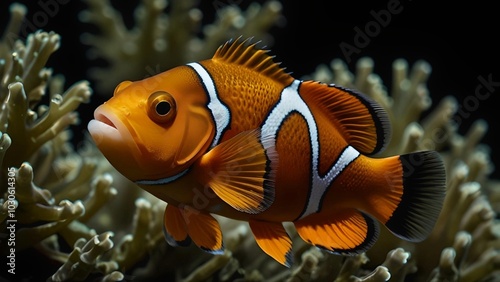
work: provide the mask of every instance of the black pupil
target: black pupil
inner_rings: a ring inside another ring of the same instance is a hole
[[[160,101],[156,106],[156,110],[157,114],[162,116],[168,114],[171,109],[171,106],[169,102],[167,101]]]

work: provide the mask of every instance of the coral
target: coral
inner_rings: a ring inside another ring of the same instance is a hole
[[[141,231],[129,236],[118,236],[117,241],[121,248],[115,248],[110,238],[113,232],[105,231],[98,236],[95,228],[102,229],[102,224],[86,225],[97,217],[100,209],[116,196],[117,190],[112,186],[113,176],[107,173],[108,167],[92,154],[85,155],[84,150],[76,151],[69,141],[71,134],[70,126],[79,123],[77,109],[81,103],[88,103],[92,92],[87,81],[77,82],[64,91],[64,77],[60,75],[52,76],[52,70],[45,66],[51,54],[60,47],[60,36],[53,32],[38,31],[28,36],[25,43],[16,36],[27,8],[17,3],[11,5],[11,18],[0,44],[0,168],[0,193],[0,227],[2,235],[7,234],[2,241],[1,255],[12,263],[8,274],[21,275],[16,268],[16,261],[27,259],[32,252],[42,253],[49,266],[51,261],[62,264],[61,268],[52,276],[53,280],[82,280],[89,275],[101,274],[101,281],[120,281],[123,276],[118,269],[117,261],[125,266],[132,264],[115,257],[123,257],[122,252],[129,241],[134,248],[126,253],[136,260],[141,259],[146,249],[136,239],[145,240],[144,225],[150,222],[149,218],[130,221],[135,222]],[[154,209],[149,204],[138,207],[137,214],[151,213]],[[19,261],[17,268],[25,270],[28,266],[23,267]],[[157,224],[152,224],[158,229],[155,235],[161,232]],[[48,105],[43,103],[47,95]]]
[[[113,247],[113,243],[110,239],[112,234],[108,233],[104,233],[100,235],[96,235],[88,241],[82,237],[74,244],[74,248],[64,263],[55,274],[50,277],[47,281],[65,281],[72,280],[81,281],[85,280],[94,269],[102,269],[102,273],[109,273],[100,280],[103,281],[119,281],[123,280],[124,276],[121,272],[115,271],[118,267],[118,264],[114,263],[98,262],[99,257],[104,253]]]
[[[175,248],[168,246],[162,236],[164,203],[142,191],[115,171],[92,143],[85,139],[78,149],[70,142],[72,126],[78,122],[79,105],[89,102],[92,91],[88,82],[82,81],[65,88],[64,76],[52,74],[52,70],[46,67],[50,55],[60,47],[60,36],[53,32],[38,31],[28,36],[25,42],[16,36],[27,8],[19,4],[12,4],[10,21],[0,41],[0,197],[0,225],[2,236],[1,246],[2,259],[9,258],[12,252],[4,238],[15,238],[16,280],[32,276],[53,281],[113,281],[124,280],[147,281],[384,281],[426,280],[437,281],[497,281],[500,270],[500,228],[496,215],[500,208],[500,182],[490,178],[493,166],[489,158],[489,147],[479,143],[487,130],[487,123],[480,120],[473,124],[465,135],[458,134],[459,125],[453,119],[458,103],[454,97],[446,97],[433,107],[430,93],[426,85],[432,69],[426,61],[416,62],[412,67],[403,59],[393,62],[393,84],[388,88],[374,72],[375,64],[370,58],[359,59],[356,70],[352,73],[343,61],[336,59],[329,65],[321,65],[308,78],[357,89],[376,100],[388,111],[393,127],[392,141],[383,155],[391,155],[426,149],[438,150],[442,154],[447,170],[447,194],[442,212],[434,230],[427,240],[419,243],[411,243],[400,240],[382,228],[380,237],[374,247],[366,253],[351,257],[343,257],[324,252],[303,242],[290,225],[284,224],[294,244],[295,264],[289,269],[281,266],[258,248],[247,223],[217,217],[225,236],[225,252],[218,257],[200,251],[197,247]],[[112,88],[119,80],[141,78],[146,67],[162,69],[195,60],[209,58],[217,45],[228,37],[248,34],[272,43],[272,37],[265,31],[280,18],[280,2],[270,1],[261,6],[252,4],[245,12],[234,6],[225,6],[218,10],[219,16],[214,23],[201,26],[201,11],[196,9],[196,1],[171,1],[169,8],[163,0],[144,0],[137,9],[137,28],[127,29],[118,12],[107,1],[85,0],[90,9],[82,14],[82,19],[98,26],[102,35],[84,35],[83,40],[92,46],[91,55],[109,60],[109,69],[93,70],[101,91]],[[34,262],[48,273],[41,274],[31,267]],[[4,271],[1,276],[11,279],[13,274]]]
[[[56,203],[49,190],[39,188],[34,182],[33,168],[28,161],[38,168],[37,183],[53,186],[64,180],[70,180],[74,175],[64,175],[67,171],[55,171],[55,166],[50,164],[68,160],[69,152],[67,151],[66,140],[68,136],[67,127],[78,122],[77,115],[74,111],[80,103],[88,102],[90,91],[87,82],[77,83],[64,92],[62,90],[62,77],[51,77],[51,70],[44,67],[51,53],[59,47],[59,37],[56,33],[38,32],[29,36],[25,45],[20,41],[13,41],[16,27],[21,26],[18,22],[26,12],[23,6],[15,4],[11,8],[13,16],[4,38],[0,43],[2,54],[2,79],[0,83],[0,99],[2,106],[0,114],[2,139],[2,159],[1,166],[2,170],[0,180],[7,184],[7,171],[10,181],[9,188],[15,191],[15,199],[4,197],[2,215],[11,218],[14,213],[18,225],[27,225],[31,227],[19,228],[16,238],[16,246],[19,251],[29,247],[64,228],[85,211],[81,201],[61,200]],[[45,94],[47,88],[50,88],[50,106],[37,105]],[[7,185],[1,185],[1,195],[7,195]],[[7,210],[7,206],[15,202],[16,208]],[[51,222],[34,226],[35,222]],[[1,224],[4,229],[6,225],[5,219]],[[13,167],[19,167],[13,175]]]
[[[146,75],[151,76],[163,70],[193,61],[209,58],[220,44],[232,37],[245,36],[254,36],[267,42],[271,42],[272,37],[265,32],[280,19],[281,11],[281,3],[277,1],[270,1],[261,6],[256,3],[252,3],[245,12],[236,5],[223,5],[219,7],[217,20],[213,24],[201,25],[203,14],[196,6],[198,1],[194,0],[187,1],[145,0],[138,6],[135,12],[136,27],[128,30],[121,15],[111,5],[109,1],[85,0],[89,8],[80,15],[81,20],[96,25],[102,33],[98,35],[87,33],[82,36],[82,41],[93,47],[90,51],[90,58],[103,58],[109,63],[109,67],[91,69],[90,76],[97,81],[98,92],[110,95],[118,83],[124,80],[141,79]],[[163,13],[168,7],[169,13]]]

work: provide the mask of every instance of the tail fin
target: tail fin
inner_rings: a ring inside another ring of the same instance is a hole
[[[445,195],[446,176],[443,162],[439,154],[433,151],[424,151],[401,155],[398,159],[402,168],[402,194],[399,198],[399,203],[385,222],[385,226],[393,233],[397,236],[403,239],[416,242],[424,240],[432,230],[437,219],[440,213]],[[399,170],[399,177],[401,177],[401,171]]]

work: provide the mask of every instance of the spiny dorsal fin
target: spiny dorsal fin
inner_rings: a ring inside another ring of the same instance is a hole
[[[251,38],[243,40],[241,36],[234,40],[229,40],[218,48],[212,59],[215,60],[220,60],[229,63],[240,65],[248,68],[279,81],[286,85],[290,83],[293,78],[289,73],[286,73],[284,68],[280,67],[280,63],[273,62],[274,57],[268,54],[269,50],[260,49],[255,46],[260,42],[251,43]]]

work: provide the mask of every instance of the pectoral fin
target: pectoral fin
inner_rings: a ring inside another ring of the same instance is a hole
[[[233,208],[239,211],[251,214],[256,214],[265,210],[273,203],[275,194],[274,189],[275,166],[277,165],[277,153],[270,137],[262,137],[259,130],[249,130],[241,133],[223,142],[215,147],[202,157],[197,167],[201,181],[210,187],[215,193],[219,197]]]

